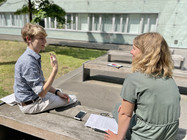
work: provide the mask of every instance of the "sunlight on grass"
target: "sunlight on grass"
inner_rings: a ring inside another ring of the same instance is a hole
[[[9,94],[6,90],[5,92],[0,86],[0,98],[1,98]]]
[[[20,55],[21,54],[25,51],[26,47],[26,44],[22,42],[5,41],[3,41],[1,40],[0,43],[0,64],[4,62],[16,62]]]
[[[91,49],[77,48],[50,45],[46,47],[46,50],[40,53],[42,57],[41,62],[42,60],[42,68],[44,75],[45,79],[47,80],[52,70],[52,68],[50,62],[50,53],[52,53],[56,55],[58,60],[59,67],[57,76],[55,77],[57,78],[69,72],[74,70],[79,67],[85,62],[89,60],[92,60],[96,58],[105,54],[106,54],[106,51],[97,50]],[[13,93],[14,75],[14,66],[17,60],[20,56],[25,50],[27,45],[23,42],[11,41],[4,41],[0,40],[0,97]]]

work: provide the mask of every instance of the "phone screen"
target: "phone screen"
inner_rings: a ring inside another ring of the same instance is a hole
[[[81,118],[87,113],[81,111],[74,117]]]
[[[86,112],[82,111],[80,111],[74,118],[78,120],[83,120],[81,119],[85,116]]]

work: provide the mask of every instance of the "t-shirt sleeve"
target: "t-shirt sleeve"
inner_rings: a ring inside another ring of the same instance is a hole
[[[32,62],[32,64],[24,66],[22,75],[23,77],[26,81],[30,88],[37,94],[38,94],[42,91],[43,87],[43,83],[45,79],[44,79],[42,71],[34,64]]]
[[[135,84],[133,79],[131,77],[127,77],[124,82],[123,85],[122,89],[121,94],[120,94],[122,98],[132,103],[136,103],[137,99],[137,95],[136,92],[137,92],[136,88],[137,88]]]

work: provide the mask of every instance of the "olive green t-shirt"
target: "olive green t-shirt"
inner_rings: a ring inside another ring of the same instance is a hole
[[[135,109],[134,111],[136,115],[136,124],[132,128],[131,140],[135,140],[175,140],[177,134],[179,122],[180,112],[180,95],[179,90],[173,78],[165,78],[159,77],[155,78],[144,74],[139,72],[135,72],[127,77],[124,82],[123,87],[121,93],[121,97],[126,100],[130,102],[135,104]]]

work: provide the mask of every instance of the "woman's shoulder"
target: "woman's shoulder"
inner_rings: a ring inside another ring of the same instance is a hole
[[[143,84],[146,80],[147,82],[146,78],[147,80],[147,75],[143,74],[145,73],[137,72],[135,72],[129,75],[125,78],[125,82],[124,83],[128,84],[126,83],[130,84],[137,85]]]
[[[144,78],[148,77],[147,76],[146,74],[139,72],[135,72],[127,76],[127,79],[131,79],[136,80]]]

